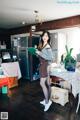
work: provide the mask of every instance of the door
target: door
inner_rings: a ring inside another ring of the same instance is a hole
[[[18,36],[13,36],[12,39],[12,43],[13,53],[17,55],[19,62],[22,76],[23,79],[29,79],[30,78],[29,73],[29,65],[28,52],[27,48],[28,46],[28,36],[23,35],[21,36],[20,36],[16,35]]]
[[[29,66],[28,53],[27,46],[28,48],[28,37],[27,36],[25,37],[20,37],[20,40],[18,40],[19,47],[18,50],[18,54],[20,66],[21,70],[22,76],[24,79],[29,79]]]
[[[33,80],[35,80],[39,79],[40,75],[39,77],[39,58],[37,56],[33,56],[32,59],[33,59],[32,62],[33,62],[32,65],[33,65],[32,69],[33,73],[32,71]],[[32,47],[36,46],[34,45],[38,46],[40,38],[41,37],[36,36],[32,36]]]

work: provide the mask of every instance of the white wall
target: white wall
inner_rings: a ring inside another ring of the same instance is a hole
[[[58,52],[56,52],[57,56],[57,62],[61,61],[60,60],[61,55],[65,53],[66,53],[65,45],[67,44],[67,45],[69,49],[72,48],[73,48],[72,55],[76,57],[76,54],[80,53],[80,27],[71,27],[73,28],[69,28],[54,30],[49,31],[52,33],[58,33],[58,41],[59,42],[55,41],[58,45],[56,46],[59,47],[55,49],[58,49]]]
[[[74,28],[74,29],[67,31],[66,35],[67,33],[67,44],[69,48],[73,48],[72,55],[75,56],[76,56],[76,54],[80,53],[80,28]]]
[[[66,35],[63,33],[58,33],[58,62],[62,61],[61,60],[61,55],[65,53],[65,49],[66,41]]]

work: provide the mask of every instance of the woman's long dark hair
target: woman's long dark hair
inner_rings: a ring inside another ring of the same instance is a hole
[[[50,33],[46,30],[44,31],[42,32],[44,33],[42,33],[40,42],[38,48],[40,51],[43,47],[43,39],[42,39],[45,33],[47,33],[49,39],[48,40],[48,44],[50,44]]]

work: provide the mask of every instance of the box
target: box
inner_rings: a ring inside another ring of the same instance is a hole
[[[18,77],[9,77],[8,82],[8,88],[12,88],[18,86]]]
[[[57,87],[53,87],[55,86],[51,87],[51,100],[54,102],[61,104],[63,106],[69,101],[68,98],[68,90]]]
[[[7,86],[3,86],[2,89],[2,94],[7,94],[8,93],[8,89]]]
[[[63,88],[66,89],[71,90],[71,84],[67,81],[62,81],[58,84]]]

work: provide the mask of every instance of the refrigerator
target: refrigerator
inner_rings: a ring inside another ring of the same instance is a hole
[[[38,68],[39,66],[39,61],[38,57],[30,55],[28,51],[28,47],[34,47],[34,46],[39,44],[40,37],[38,36],[34,36],[30,37],[26,35],[13,35],[11,38],[11,46],[13,50],[13,54],[17,56],[19,63],[21,71],[22,77],[24,79],[32,81],[39,79],[39,72]]]

